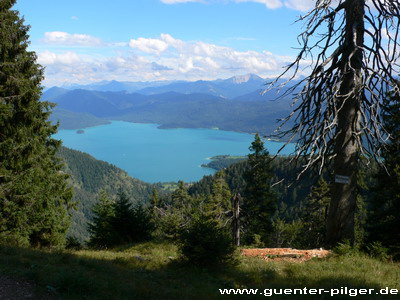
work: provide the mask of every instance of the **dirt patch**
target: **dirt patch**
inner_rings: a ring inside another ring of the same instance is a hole
[[[261,248],[259,249],[242,249],[241,254],[245,256],[256,256],[268,261],[281,261],[302,262],[307,261],[315,257],[319,257],[320,258],[328,256],[331,252],[328,250],[319,249],[305,250],[301,250],[289,248]]]
[[[22,299],[43,300],[51,300],[56,299],[56,297],[47,293],[43,292],[39,292],[36,285],[32,282],[26,280],[11,278],[7,276],[0,275],[0,300],[18,300]]]

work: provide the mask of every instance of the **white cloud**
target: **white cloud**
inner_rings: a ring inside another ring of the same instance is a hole
[[[42,64],[47,66],[56,64],[65,65],[71,65],[77,63],[81,61],[80,57],[75,52],[69,51],[61,54],[57,54],[49,51],[44,51],[44,52],[38,54],[38,64]]]
[[[162,34],[157,38],[149,38],[141,37],[130,41],[131,50],[105,53],[88,56],[87,52],[76,47],[76,51],[58,52],[45,51],[38,54],[38,62],[46,67],[45,72],[46,80],[44,84],[48,86],[61,85],[66,82],[73,83],[85,83],[104,80],[137,81],[156,80],[202,80],[221,78],[227,78],[231,76],[249,73],[255,73],[261,76],[270,77],[280,74],[283,66],[287,65],[293,58],[280,56],[266,51],[238,51],[232,48],[199,41],[186,41],[175,38],[168,34]]]
[[[263,4],[268,8],[271,9],[276,9],[282,7],[282,2],[279,0],[234,0],[237,2],[255,2]]]
[[[166,67],[162,71],[167,70],[169,76],[182,77],[183,74],[192,79],[199,79],[204,77],[217,76],[220,74],[234,75],[244,73],[250,73],[267,74],[272,73],[277,74],[281,71],[281,67],[289,61],[287,57],[283,57],[267,52],[247,51],[243,52],[234,50],[233,48],[221,46],[200,41],[185,41],[177,39],[168,34],[161,34],[159,38],[140,38],[136,40],[133,49],[137,49],[148,54],[154,54],[154,57],[148,57],[148,59],[157,60],[157,63]]]
[[[310,10],[315,7],[315,4],[316,0],[286,0],[284,4],[285,4],[285,6],[291,9],[300,11],[305,12]]]
[[[72,46],[87,46],[91,47],[104,45],[101,39],[89,35],[83,34],[71,34],[66,32],[56,31],[51,32],[46,32],[42,41],[47,44],[59,45]]]
[[[159,55],[163,52],[168,48],[168,44],[167,43],[163,41],[158,39],[139,38],[137,39],[131,39],[128,45],[132,48],[136,48],[146,53]]]
[[[47,51],[38,53],[38,62],[45,66],[45,79],[44,84],[47,86],[62,85],[66,83],[86,83],[104,80],[143,80],[151,74],[151,70],[154,65],[145,58],[133,55],[106,57],[94,57],[70,51],[63,53],[58,53]]]

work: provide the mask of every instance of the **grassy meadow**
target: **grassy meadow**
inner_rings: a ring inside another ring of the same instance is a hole
[[[160,242],[149,242],[141,244],[100,251],[86,250],[72,251],[48,251],[25,249],[0,246],[0,273],[18,278],[25,278],[36,282],[39,289],[48,291],[54,295],[55,299],[213,299],[246,298],[246,296],[221,295],[218,289],[229,288],[258,288],[260,292],[272,288],[339,288],[343,287],[354,288],[372,288],[376,290],[386,287],[400,289],[400,263],[383,262],[358,253],[342,256],[333,256],[323,259],[314,259],[305,263],[269,262],[256,258],[238,256],[236,265],[216,267],[212,270],[187,264],[181,261],[176,245]],[[327,294],[323,296],[284,296],[266,297],[277,299],[322,299],[331,297]],[[381,295],[363,296],[362,299],[382,299]],[[335,299],[347,298],[342,296],[336,296]],[[260,294],[259,298],[267,298]],[[399,299],[400,295],[392,297]],[[256,296],[247,296],[248,299]]]

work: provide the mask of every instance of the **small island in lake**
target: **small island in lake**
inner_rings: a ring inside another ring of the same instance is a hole
[[[229,165],[243,161],[247,159],[247,156],[240,156],[222,155],[218,155],[213,157],[209,158],[210,162],[206,164],[202,164],[201,167],[214,169],[218,171],[228,167]]]
[[[85,131],[81,129],[80,129],[76,131],[77,134],[81,134],[85,133]]]

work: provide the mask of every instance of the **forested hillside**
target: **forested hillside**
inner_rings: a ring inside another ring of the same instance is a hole
[[[318,221],[321,211],[327,211],[329,203],[329,192],[332,176],[326,172],[321,175],[317,174],[315,170],[309,170],[302,175],[299,180],[295,179],[302,169],[302,163],[294,161],[292,157],[279,156],[274,158],[270,157],[271,177],[268,184],[274,185],[272,189],[276,197],[276,210],[271,218],[275,220],[271,235],[278,234],[269,242],[276,247],[287,246],[305,248],[318,246],[311,240],[317,236],[311,229],[318,224],[318,231],[324,233],[325,215]],[[375,229],[375,225],[367,224],[367,211],[372,212],[376,203],[376,197],[379,197],[379,193],[376,189],[378,167],[377,163],[363,164],[359,179],[359,185],[356,220],[357,225],[356,232],[358,238],[357,242],[360,246],[367,241],[371,241],[367,232],[371,226]],[[246,204],[246,187],[248,183],[246,175],[250,168],[248,160],[236,162],[244,158],[232,158],[228,156],[218,156],[208,165],[223,172],[225,180],[232,192],[241,194],[244,199],[242,203]],[[193,197],[200,197],[204,195],[213,196],[213,186],[219,175],[218,174],[206,176],[188,188],[188,193]],[[246,209],[242,208],[242,214],[246,217]],[[310,217],[314,225],[306,225],[310,221]],[[305,229],[309,226],[310,233]]]
[[[111,123],[110,121],[96,117],[93,115],[85,113],[73,112],[59,108],[55,108],[52,113],[49,119],[54,123],[60,122],[60,128],[65,129],[78,129],[107,124]]]
[[[64,171],[70,175],[70,181],[74,189],[74,195],[73,200],[76,204],[76,209],[72,210],[72,225],[69,231],[69,235],[79,238],[82,241],[88,239],[88,223],[92,216],[92,208],[98,200],[100,191],[105,190],[111,195],[116,195],[121,189],[128,195],[133,203],[140,202],[145,203],[149,201],[154,188],[160,188],[155,185],[149,184],[133,178],[129,176],[126,172],[104,161],[97,160],[88,154],[74,150],[65,147],[61,147],[57,154],[65,161]]]

